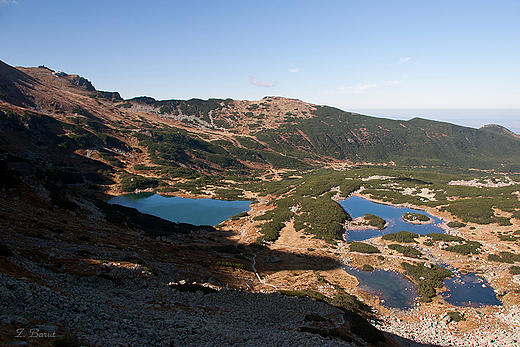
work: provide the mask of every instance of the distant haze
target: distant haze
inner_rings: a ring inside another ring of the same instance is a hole
[[[520,134],[520,110],[516,109],[358,109],[349,111],[377,117],[396,119],[408,120],[416,117],[446,122],[459,125],[475,128],[479,128],[488,124],[497,124],[505,127],[515,133]]]
[[[315,1],[207,1],[68,1],[0,0],[0,59],[10,65],[27,67],[42,65],[71,74],[78,74],[90,80],[98,90],[117,91],[125,98],[147,95],[157,99],[230,98],[237,100],[258,100],[267,95],[276,95],[358,112],[369,109],[373,115],[408,119],[416,116],[476,127],[489,123],[498,123],[518,133],[520,126],[516,120],[520,112],[520,0],[492,1],[417,1],[407,0],[385,1],[353,1],[337,0]]]

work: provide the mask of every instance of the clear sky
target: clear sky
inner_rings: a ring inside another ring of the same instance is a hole
[[[390,118],[406,119],[416,116],[475,127],[490,123],[498,123],[520,133],[520,0],[491,1],[467,0],[404,1],[306,0],[214,1],[58,0],[0,0],[0,60],[14,66],[46,66],[52,69],[78,74],[90,80],[98,90],[119,91],[124,98],[146,95],[157,99],[224,98],[256,100],[268,95],[296,98],[313,103],[333,106],[346,110]]]

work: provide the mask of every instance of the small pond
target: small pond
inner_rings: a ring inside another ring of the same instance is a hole
[[[441,293],[441,295],[445,301],[455,306],[470,307],[481,307],[487,305],[495,305],[500,306],[503,304],[497,298],[493,288],[482,278],[473,274],[466,274],[453,277],[445,280],[444,285],[449,289],[445,292]]]
[[[373,214],[382,218],[388,223],[387,227],[382,230],[373,229],[355,230],[346,231],[345,238],[348,241],[360,241],[379,236],[404,230],[422,235],[435,232],[440,233],[446,233],[439,225],[444,222],[440,219],[435,217],[423,211],[405,207],[399,207],[383,204],[375,203],[357,196],[353,196],[338,202],[352,218],[362,217],[366,214]],[[403,214],[408,213],[420,213],[426,215],[434,221],[428,224],[414,224],[406,222],[402,218]]]
[[[424,235],[432,232],[445,233],[439,226],[443,221],[423,211],[405,207],[397,207],[389,205],[375,203],[359,197],[351,197],[338,203],[354,218],[361,217],[368,213],[379,216],[390,224],[383,230],[370,230],[348,231],[344,237],[349,241],[362,241],[370,238],[404,230]],[[371,272],[366,272],[345,266],[345,271],[359,279],[360,284],[359,288],[372,295],[384,300],[383,305],[396,308],[410,308],[417,296],[414,285],[400,274],[392,271],[375,270]],[[440,294],[445,301],[456,306],[469,307],[479,307],[487,305],[502,305],[492,287],[483,279],[473,274],[461,274],[456,270],[445,264],[449,268],[457,275],[444,281],[447,291]],[[431,224],[412,224],[404,221],[401,216],[407,212],[424,214],[433,219]]]
[[[369,271],[363,271],[352,267],[344,266],[344,270],[351,275],[356,277],[360,283],[358,288],[373,296],[378,297],[382,302],[380,303],[386,307],[404,309],[408,309],[412,307],[416,301],[417,295],[414,284],[408,280],[400,273],[393,271],[377,270]]]
[[[191,199],[172,196],[173,197],[167,197],[152,193],[141,193],[137,194],[130,194],[114,197],[107,202],[137,209],[141,212],[149,214],[174,222],[188,223],[195,225],[210,225],[214,226],[224,221],[237,214],[250,210],[251,201],[227,201],[211,199]]]

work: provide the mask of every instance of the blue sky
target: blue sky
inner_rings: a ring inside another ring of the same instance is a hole
[[[88,77],[99,90],[119,91],[124,98],[146,95],[159,99],[222,98],[257,100],[267,95],[283,96],[388,118],[406,119],[416,116],[475,127],[490,123],[498,123],[520,133],[520,1],[350,1],[346,0],[298,1],[158,1],[0,0],[0,60],[14,66],[32,66],[45,65],[53,69]]]

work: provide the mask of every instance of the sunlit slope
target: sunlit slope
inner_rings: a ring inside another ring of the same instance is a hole
[[[115,157],[127,165],[150,163],[168,168],[192,169],[198,172],[237,171],[256,169],[282,168],[299,170],[331,163],[390,165],[413,167],[422,166],[441,168],[490,169],[502,172],[520,172],[520,137],[499,125],[487,126],[477,129],[417,118],[407,121],[372,117],[282,97],[266,97],[257,101],[225,99],[156,100],[151,97],[140,97],[124,100],[115,92],[98,92],[90,81],[77,75],[70,75],[45,68],[14,68],[1,62],[0,69],[0,111],[5,115],[14,113],[24,117],[50,117],[56,121],[55,142],[68,151],[98,151],[110,162],[116,160],[107,157]]]
[[[398,165],[412,166],[423,165],[469,167],[488,169],[518,170],[520,159],[520,140],[514,136],[493,131],[486,128],[476,129],[440,122],[416,118],[408,121],[400,121],[377,118],[350,113],[328,107],[318,107],[313,112],[315,117],[294,122],[286,122],[278,128],[265,130],[257,133],[256,137],[269,144],[270,148],[303,157],[302,152],[308,152],[309,156],[316,155],[325,156],[340,160],[347,160],[357,163],[361,162],[376,163],[394,163]]]

